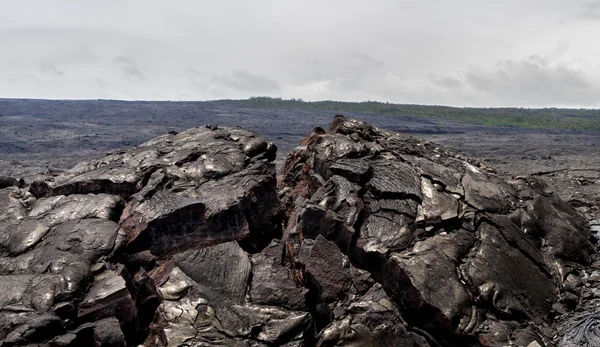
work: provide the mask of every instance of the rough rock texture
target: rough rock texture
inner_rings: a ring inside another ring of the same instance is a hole
[[[496,346],[584,342],[591,346],[598,340],[596,315],[569,315],[583,295],[593,295],[592,285],[598,273],[584,270],[591,261],[597,263],[586,218],[550,191],[540,180],[525,175],[506,182],[475,161],[414,138],[377,129],[368,124],[336,116],[329,132],[316,128],[287,159],[277,188],[273,162],[277,149],[255,133],[238,128],[205,127],[164,135],[134,148],[75,166],[70,170],[27,181],[0,176],[0,346],[219,346],[260,347],[283,346]]]
[[[359,121],[336,117],[328,132],[317,128],[287,160],[280,178],[280,193],[290,216],[284,235],[287,249],[300,253],[307,242],[323,237],[336,243],[354,266],[370,273],[375,281],[380,283],[407,323],[434,345],[473,345],[496,346],[512,344],[525,346],[534,341],[542,345],[551,343],[552,335],[549,328],[558,312],[558,297],[570,289],[568,281],[578,265],[589,264],[594,250],[590,242],[590,232],[584,217],[547,188],[542,181],[531,177],[519,177],[511,181],[504,181],[483,165],[433,144],[400,134],[384,131]],[[333,321],[324,309],[323,324]],[[335,278],[336,286],[343,286],[343,278]]]
[[[38,344],[61,346],[115,346],[136,345],[156,339],[174,346],[184,334],[183,330],[172,333],[169,309],[208,299],[215,305],[214,312],[225,310],[227,317],[218,317],[223,324],[242,316],[248,321],[225,333],[241,341],[250,336],[256,320],[265,324],[265,340],[273,341],[295,324],[302,327],[310,322],[309,314],[244,305],[246,287],[251,269],[250,258],[238,243],[247,251],[259,250],[281,234],[282,209],[277,197],[273,160],[277,149],[255,133],[238,128],[203,127],[162,136],[130,150],[110,154],[104,158],[79,164],[70,170],[26,185],[22,180],[0,177],[0,346]],[[193,294],[181,281],[195,283]],[[226,267],[226,261],[234,262],[233,268]],[[186,294],[184,303],[175,301]]]

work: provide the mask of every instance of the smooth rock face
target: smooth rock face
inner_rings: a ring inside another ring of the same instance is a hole
[[[576,268],[590,261],[590,234],[584,218],[535,179],[524,176],[507,183],[479,164],[435,145],[399,134],[384,131],[363,122],[336,117],[329,132],[316,128],[286,160],[277,188],[273,162],[277,148],[255,133],[237,128],[204,127],[161,136],[140,146],[77,165],[73,169],[26,184],[22,180],[0,177],[0,346],[235,346],[243,347],[378,346],[483,346],[547,344],[547,328],[558,311],[578,299]],[[565,339],[590,343],[596,338],[595,316],[583,316],[567,325]],[[571,302],[557,302],[559,293]]]
[[[279,187],[290,217],[284,237],[288,249],[299,250],[323,237],[336,243],[354,266],[370,272],[374,280],[380,283],[407,322],[435,345],[508,345],[513,336],[544,344],[546,337],[538,330],[524,327],[526,322],[548,327],[556,313],[553,308],[575,263],[587,264],[593,251],[589,242],[590,234],[584,217],[533,178],[525,177],[507,183],[485,167],[436,145],[399,134],[384,131],[359,121],[336,116],[329,131],[317,131],[306,138],[303,145],[289,156],[282,172]],[[335,280],[336,286],[344,286],[343,277],[326,276]]]

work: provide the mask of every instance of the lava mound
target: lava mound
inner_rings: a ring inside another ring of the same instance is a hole
[[[381,129],[357,120],[335,117],[328,132],[317,127],[287,158],[278,177],[273,163],[277,148],[255,133],[240,128],[202,127],[164,135],[134,148],[81,164],[65,172],[42,176],[32,182],[9,178],[0,179],[0,346],[288,346],[486,346],[551,344],[556,313],[577,304],[577,266],[589,263],[593,252],[587,220],[534,177],[519,177],[506,182],[485,166],[434,144]],[[586,335],[582,329],[569,331],[570,336]]]
[[[576,305],[576,291],[567,295],[564,303],[558,303],[559,294],[574,288],[574,263],[588,264],[592,250],[589,243],[590,235],[586,219],[534,177],[521,177],[508,182],[499,178],[489,168],[434,144],[396,133],[384,131],[360,121],[336,117],[328,131],[316,128],[288,158],[280,178],[281,197],[290,217],[284,234],[288,258],[301,257],[306,247],[322,237],[335,243],[338,249],[350,259],[346,273],[354,273],[354,267],[369,272],[375,282],[381,285],[411,330],[424,337],[431,346],[470,345],[499,346],[510,344],[526,346],[535,340],[542,345],[552,338],[549,328],[556,313],[554,305]],[[339,308],[340,302],[327,295],[329,274],[321,282],[307,263],[303,265],[304,280],[320,290],[318,309],[313,316],[330,325],[324,330],[362,331],[351,308]],[[375,345],[404,345],[387,330],[385,324],[378,329],[366,329]],[[340,295],[354,296],[345,289]],[[344,282],[334,281],[338,287]]]

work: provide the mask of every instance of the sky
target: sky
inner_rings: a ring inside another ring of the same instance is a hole
[[[0,97],[11,98],[162,100],[205,100],[267,96],[309,100],[384,101],[400,103],[466,106],[571,107],[600,108],[600,0],[509,0],[499,1],[463,0],[305,0],[299,1],[277,0],[177,0],[167,1],[145,0],[35,0],[0,0]]]

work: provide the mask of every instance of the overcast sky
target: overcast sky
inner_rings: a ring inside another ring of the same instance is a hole
[[[410,103],[467,106],[549,106],[600,107],[600,0],[511,0],[497,1],[467,0],[307,0],[297,1],[275,0],[175,0],[171,1],[81,0],[0,0],[0,97],[145,99],[160,100],[198,100],[268,96],[314,100],[330,99],[355,101],[370,100]]]

